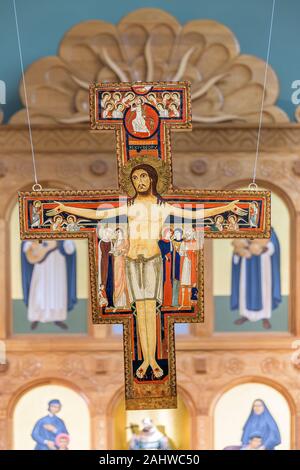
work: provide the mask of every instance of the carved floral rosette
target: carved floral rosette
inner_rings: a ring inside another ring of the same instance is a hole
[[[57,56],[45,57],[33,63],[27,70],[25,76],[31,118],[33,123],[57,123],[66,124],[88,122],[89,118],[88,85],[93,82],[170,81],[189,80],[192,85],[193,122],[210,123],[233,121],[258,122],[262,98],[265,66],[265,62],[257,57],[241,54],[239,44],[232,31],[225,26],[213,20],[194,20],[182,25],[171,15],[159,9],[139,9],[127,15],[116,25],[99,20],[93,20],[77,24],[66,33],[60,44]],[[275,105],[279,90],[278,80],[273,70],[268,66],[267,84],[263,117],[265,122],[284,122],[289,120],[285,112]],[[11,118],[11,123],[24,123],[26,119],[25,108]],[[20,87],[21,98],[24,105],[23,83]]]

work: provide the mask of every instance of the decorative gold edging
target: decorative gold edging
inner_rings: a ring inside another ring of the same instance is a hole
[[[161,397],[145,398],[137,400],[131,399],[126,398],[126,409],[129,410],[162,409],[172,409],[177,408],[177,396],[173,397],[168,397],[170,398]]]

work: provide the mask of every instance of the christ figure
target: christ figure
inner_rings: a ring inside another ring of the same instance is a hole
[[[52,216],[63,212],[90,219],[99,220],[127,215],[128,225],[128,240],[129,244],[125,262],[126,279],[130,303],[135,306],[139,336],[142,350],[143,361],[135,373],[140,380],[145,376],[149,366],[152,370],[155,378],[160,378],[165,374],[156,359],[157,334],[156,329],[156,317],[163,302],[163,264],[159,242],[165,222],[170,216],[178,217],[182,220],[193,220],[200,221],[207,217],[231,211],[239,215],[244,215],[245,211],[241,209],[235,204],[239,201],[233,201],[226,205],[207,209],[200,208],[193,211],[172,205],[160,195],[157,189],[158,179],[158,174],[155,168],[149,164],[143,163],[136,165],[132,170],[130,176],[131,182],[135,191],[133,197],[127,199],[127,203],[116,208],[104,209],[100,206],[97,210],[73,207],[60,203],[53,209],[47,212],[47,215]]]
[[[135,111],[136,115],[134,119],[132,121],[132,125],[134,132],[141,133],[145,133],[150,136],[150,132],[147,126],[143,112],[143,102],[141,98],[136,99],[136,103],[131,105],[131,111]]]

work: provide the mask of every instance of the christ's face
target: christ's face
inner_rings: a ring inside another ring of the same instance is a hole
[[[132,175],[132,181],[137,193],[144,193],[148,192],[151,186],[151,180],[149,174],[143,169],[139,169],[135,171],[134,171]]]
[[[260,400],[256,400],[258,401],[255,401],[253,406],[253,410],[256,415],[261,415],[264,411],[264,405]]]
[[[121,99],[121,94],[117,92],[113,94],[113,97],[115,101],[117,101]]]

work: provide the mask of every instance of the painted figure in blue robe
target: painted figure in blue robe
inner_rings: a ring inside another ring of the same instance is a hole
[[[112,228],[103,226],[100,223],[97,230],[99,241],[98,246],[99,250],[98,267],[98,271],[99,275],[98,278],[99,286],[100,304],[103,306],[114,307],[113,294],[114,294],[113,287],[114,282],[113,261],[113,245],[114,231]]]
[[[182,240],[182,229],[176,228],[174,232],[172,228],[165,227],[162,233],[162,239],[158,241],[161,252],[163,263],[163,304],[167,306],[178,306],[179,304],[180,269],[180,256],[179,251]]]
[[[173,235],[173,230],[168,227],[165,227],[162,232],[162,239],[158,242],[160,249],[162,257],[163,265],[163,304],[166,306],[172,306],[172,297],[173,279],[174,275],[173,270],[173,263],[174,253],[172,241],[171,239]]]
[[[263,400],[257,399],[253,403],[251,412],[243,428],[242,441],[242,448],[246,449],[254,438],[255,437],[261,439],[261,444],[258,450],[274,450],[281,442],[281,435],[277,424]]]
[[[231,310],[239,310],[240,318],[235,321],[235,324],[240,325],[248,321],[254,322],[262,320],[264,328],[268,329],[271,328],[271,321],[272,311],[276,309],[282,301],[281,292],[280,265],[280,245],[274,229],[272,227],[271,232],[271,238],[268,240],[245,240],[241,239],[233,242],[234,250],[232,261],[231,307]]]
[[[56,399],[52,399],[48,404],[48,415],[38,420],[35,425],[31,434],[32,438],[36,443],[34,450],[58,450],[56,442],[56,437],[62,434],[69,435],[68,431],[63,420],[56,415],[61,411],[61,402]]]
[[[70,240],[60,241],[51,240],[40,243],[37,241],[22,241],[21,250],[22,284],[24,301],[27,308],[28,319],[31,323],[31,328],[36,329],[39,323],[47,323],[52,322],[63,329],[67,329],[66,321],[67,319],[67,313],[73,309],[77,301],[76,286],[76,248],[74,242]]]

